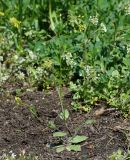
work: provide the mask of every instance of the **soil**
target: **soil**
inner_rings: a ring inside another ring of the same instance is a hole
[[[72,100],[71,96],[66,88],[63,88],[64,95],[64,106],[70,111],[70,116],[68,122],[68,128],[73,135],[76,127],[81,126],[86,119],[94,120],[94,123],[85,126],[79,131],[78,135],[84,135],[88,137],[87,141],[81,143],[82,148],[82,152],[73,152],[65,151],[61,153],[56,153],[54,147],[55,146],[62,143],[62,139],[57,139],[52,136],[53,132],[58,131],[62,131],[67,130],[63,124],[58,115],[61,109],[58,96],[56,90],[50,90],[45,92],[37,91],[26,91],[21,93],[19,97],[21,98],[23,105],[18,105],[15,101],[15,91],[8,84],[9,89],[3,93],[0,93],[0,157],[5,153],[14,152],[12,153],[18,154],[24,150],[26,154],[32,154],[38,156],[40,160],[102,160],[106,160],[109,155],[116,151],[120,148],[124,151],[127,151],[129,142],[128,143],[127,134],[130,130],[129,129],[129,119],[124,119],[120,112],[116,110],[112,109],[108,109],[103,103],[99,105],[93,107],[92,111],[88,113],[83,111],[74,111],[71,106],[71,102]],[[49,121],[54,121],[58,129],[50,129],[48,126]],[[36,113],[34,116],[29,108],[32,104],[35,108]],[[20,89],[21,86],[18,86],[18,88]]]

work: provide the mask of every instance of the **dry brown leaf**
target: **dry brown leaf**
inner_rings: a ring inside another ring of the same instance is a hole
[[[94,115],[97,117],[98,117],[104,114],[105,110],[103,107],[95,111]]]

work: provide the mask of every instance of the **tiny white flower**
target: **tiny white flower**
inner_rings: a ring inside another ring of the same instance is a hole
[[[13,59],[14,57],[14,60],[18,60],[19,56],[18,58],[18,55],[14,55]]]
[[[28,55],[29,53],[29,58],[34,59],[36,58],[36,56],[34,52],[28,49],[27,48]]]
[[[86,71],[87,75],[90,75],[90,66],[88,64],[86,67]]]
[[[72,58],[72,56],[71,52],[67,52],[66,57],[66,59],[68,59]]]
[[[90,16],[90,18],[89,19],[92,24],[97,25],[98,24],[98,20],[97,16]]]
[[[20,72],[18,76],[19,78],[19,79],[23,80],[25,77],[24,73]]]
[[[17,157],[16,156],[16,154],[12,153],[11,156],[13,158]]]
[[[0,61],[3,61],[3,56],[0,56]]]

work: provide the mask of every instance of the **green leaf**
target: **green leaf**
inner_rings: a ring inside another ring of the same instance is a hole
[[[29,5],[30,1],[31,0],[23,0],[22,6],[23,4],[22,8],[24,14]]]
[[[81,146],[79,145],[69,145],[65,148],[69,151],[81,151]]]
[[[69,117],[69,112],[66,108],[64,111],[59,114],[59,117],[63,120],[67,120]]]
[[[29,110],[33,116],[37,116],[37,112],[35,106],[31,106],[33,105],[29,106],[28,105]]]
[[[100,8],[101,9],[106,10],[108,6],[108,4],[107,0],[98,0],[98,4]]]
[[[56,126],[53,121],[49,121],[48,126],[50,129],[56,129]]]
[[[53,135],[53,137],[63,137],[67,135],[67,133],[63,132],[54,132]]]
[[[56,152],[59,153],[65,150],[65,147],[62,145],[61,145],[56,148]]]
[[[85,121],[85,124],[89,125],[95,123],[95,121],[90,119],[89,119]]]
[[[119,75],[119,74],[118,70],[114,70],[112,73],[113,78],[114,77],[118,77]]]
[[[83,136],[78,136],[78,135],[74,137],[69,141],[72,143],[79,143],[84,141],[89,137]]]
[[[22,101],[20,97],[15,97],[15,101],[18,105],[22,104]]]

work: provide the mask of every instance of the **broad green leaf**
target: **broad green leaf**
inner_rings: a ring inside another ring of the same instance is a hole
[[[49,121],[48,126],[48,127],[52,129],[56,129],[56,126],[53,121]]]
[[[67,133],[63,132],[54,132],[53,135],[53,137],[63,137],[67,135]]]
[[[78,135],[74,137],[70,140],[70,143],[79,143],[84,141],[89,137],[83,136],[78,136]]]
[[[79,145],[69,145],[65,148],[69,151],[81,151],[81,146]]]
[[[123,58],[123,63],[128,67],[130,67],[130,58]]]
[[[67,120],[69,117],[69,112],[66,108],[64,111],[59,114],[60,118],[63,120]]]
[[[65,147],[62,145],[61,145],[56,148],[56,152],[59,153],[65,150]]]
[[[118,77],[119,75],[119,74],[118,70],[114,70],[112,73],[113,78],[114,77]]]
[[[101,9],[106,10],[108,6],[108,4],[107,0],[98,0],[98,4]]]

